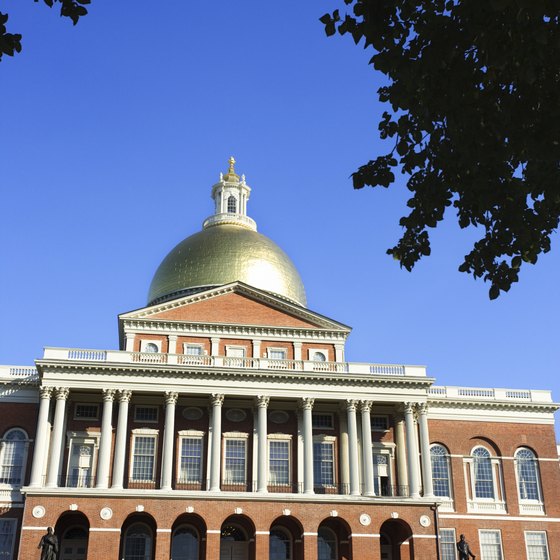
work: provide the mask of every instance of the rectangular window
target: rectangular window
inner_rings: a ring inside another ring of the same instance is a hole
[[[92,471],[94,448],[94,444],[83,441],[72,442],[69,460],[68,477],[68,486],[80,488],[91,487],[93,482]]]
[[[186,355],[193,356],[199,356],[203,355],[203,347],[200,345],[190,344],[186,344],[184,348],[184,352]]]
[[[133,458],[132,479],[136,481],[154,481],[154,476],[155,452],[156,448],[156,436],[137,436],[134,437],[134,449]]]
[[[501,540],[500,530],[479,530],[481,554],[482,560],[503,560]]]
[[[244,358],[245,356],[245,347],[233,346],[226,346],[226,356],[228,357],[239,358]]]
[[[13,548],[14,544],[17,521],[16,519],[0,519],[0,560],[11,560],[13,556]]]
[[[371,418],[371,429],[374,431],[386,431],[389,429],[389,425],[388,416],[382,415],[372,415]]]
[[[268,357],[269,359],[278,360],[285,360],[286,358],[286,349],[270,348],[268,350]]]
[[[290,481],[290,440],[271,440],[269,443],[269,483],[272,485],[287,485]]]
[[[141,406],[135,406],[134,422],[158,422],[158,406],[149,406],[139,405]]]
[[[525,534],[525,540],[527,552],[527,560],[549,560],[547,541],[547,537],[545,531],[531,532],[526,531]]]
[[[441,560],[456,560],[456,544],[455,529],[440,529],[440,535],[439,533],[440,543],[440,548]]]
[[[374,492],[376,496],[387,496],[391,495],[390,476],[390,455],[387,453],[373,452],[374,486]]]
[[[334,485],[334,444],[331,442],[314,442],[313,446],[314,462],[314,484],[317,486],[330,486]]]
[[[181,439],[181,449],[179,481],[183,483],[197,483],[201,482],[202,472],[202,438],[196,437],[197,438],[185,437]]]
[[[312,429],[334,429],[334,418],[332,413],[312,413]]]
[[[246,480],[246,439],[225,439],[224,478],[224,484],[244,484]]]
[[[98,419],[99,415],[99,404],[85,404],[77,403],[75,406],[75,411],[74,418],[78,420],[93,420]]]

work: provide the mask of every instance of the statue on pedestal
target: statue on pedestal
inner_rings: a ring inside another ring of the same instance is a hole
[[[476,558],[472,552],[467,541],[465,539],[465,535],[461,533],[460,537],[460,541],[456,544],[459,555],[459,560],[468,560],[469,556],[474,559]]]
[[[40,560],[56,560],[58,552],[58,540],[54,533],[53,527],[48,527],[47,534],[42,537],[40,542],[37,548],[42,549],[41,553]]]

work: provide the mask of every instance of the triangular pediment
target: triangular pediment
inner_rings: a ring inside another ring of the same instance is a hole
[[[279,327],[302,329],[323,329],[349,332],[351,328],[270,293],[256,289],[240,282],[236,282],[221,287],[206,290],[171,301],[155,305],[120,315],[119,320],[174,321],[200,323],[214,323]]]

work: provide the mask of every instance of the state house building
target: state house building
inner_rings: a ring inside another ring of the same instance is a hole
[[[180,242],[165,258],[153,276],[146,307],[119,315],[119,349],[47,348],[35,366],[0,366],[0,486],[2,506],[0,521],[0,560],[40,558],[37,544],[51,525],[59,541],[59,560],[382,560],[457,560],[455,543],[463,532],[480,560],[547,560],[560,558],[560,470],[552,416],[558,408],[548,391],[438,386],[422,366],[347,362],[344,347],[351,328],[307,308],[304,286],[291,260],[275,243],[260,233],[246,211],[251,190],[230,160],[229,169],[212,188],[215,209],[200,231]]]

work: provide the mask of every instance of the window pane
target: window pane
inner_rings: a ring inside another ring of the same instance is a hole
[[[269,547],[269,560],[291,560],[292,557],[291,552],[291,541],[287,534],[279,530],[272,530],[270,534]]]
[[[201,482],[202,438],[183,438],[181,441],[181,452],[180,475],[180,480],[183,482]]]
[[[12,552],[14,540],[16,524],[16,519],[2,519],[0,522],[0,559],[5,560],[10,560],[12,557]]]
[[[333,443],[315,442],[313,446],[314,454],[314,481],[316,485],[334,485]]]
[[[278,350],[280,349],[274,350],[270,349],[268,352],[268,355],[270,359],[275,359],[282,360],[286,358],[286,351],[284,350]]]
[[[318,532],[318,560],[336,560],[337,556],[337,547],[336,536],[330,529],[320,528]]]
[[[0,476],[0,483],[6,484],[19,485],[23,483],[22,479],[24,462],[26,449],[26,434],[21,430],[17,429],[13,429],[4,436],[3,447],[1,455]]]
[[[491,460],[489,452],[483,448],[478,448],[473,451],[474,461],[475,493],[475,498],[483,498],[494,499],[495,497]]]
[[[290,480],[289,471],[289,441],[269,441],[269,478],[270,484],[288,484]]]
[[[520,498],[524,500],[533,500],[538,501],[540,500],[538,483],[538,466],[534,455],[529,449],[520,449],[515,455],[518,478],[519,490]]]
[[[440,546],[441,560],[456,560],[456,548],[455,529],[440,529]]]
[[[151,533],[146,526],[135,524],[128,529],[125,540],[125,549],[124,560],[151,560],[151,556],[152,540]]]
[[[246,446],[245,440],[239,440],[225,439],[225,464],[224,483],[236,483],[241,484],[245,482],[245,468]]]
[[[434,493],[436,496],[445,497],[450,497],[449,470],[449,465],[447,451],[445,448],[439,445],[434,445],[430,450],[432,473]]]
[[[527,551],[527,560],[549,560],[546,533],[544,532],[526,532],[525,536]]]
[[[480,530],[480,541],[482,557],[486,560],[502,560],[502,555],[500,533],[499,531],[490,531]]]
[[[155,437],[147,437],[137,436],[135,439],[134,449],[133,466],[132,479],[137,480],[153,480],[155,445]]]
[[[172,554],[171,556],[173,560],[198,560],[199,556],[198,549],[198,536],[195,530],[190,527],[181,527],[176,530],[173,536],[172,547]]]

